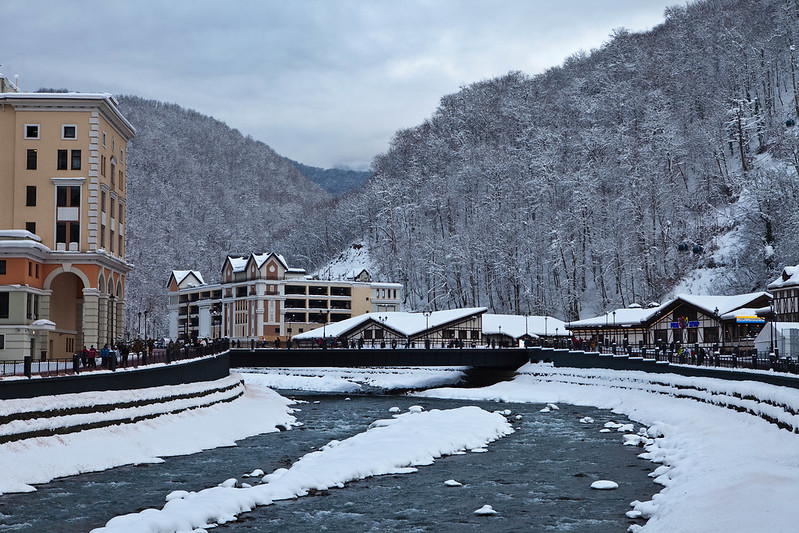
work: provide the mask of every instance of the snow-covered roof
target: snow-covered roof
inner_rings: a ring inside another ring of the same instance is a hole
[[[50,100],[57,101],[59,100],[104,101],[115,116],[119,120],[133,133],[135,133],[135,128],[124,116],[119,109],[119,104],[116,98],[110,93],[81,93],[77,92],[55,93],[41,93],[18,92],[14,93],[0,93],[0,101],[4,100],[12,103],[17,101],[21,103],[31,100],[36,100],[45,101]]]
[[[650,308],[641,308],[640,306],[625,308],[621,308],[596,317],[570,322],[568,327],[571,329],[584,327],[617,326],[639,326],[649,321],[661,311],[666,305]]]
[[[534,337],[546,336],[551,337],[556,335],[561,336],[569,336],[565,322],[551,316],[533,316],[490,314],[484,314],[482,321],[482,334],[487,335],[496,335],[500,334],[509,336],[515,339],[519,339],[527,335]]]
[[[799,285],[799,265],[794,266],[786,266],[779,277],[766,287],[770,290],[793,286]]]
[[[41,238],[33,233],[26,230],[0,230],[0,240],[7,239],[23,239],[32,240],[37,242],[41,242]]]
[[[229,261],[232,267],[234,273],[242,272],[245,271],[248,260],[248,257],[236,257],[228,256],[227,260]]]
[[[427,329],[432,330],[452,322],[468,318],[475,315],[482,315],[488,310],[483,307],[465,308],[432,312],[426,317],[424,313],[398,312],[373,313],[361,315],[330,324],[293,336],[297,340],[321,338],[323,334],[328,337],[339,337],[369,321],[378,322],[402,335],[409,337],[423,333]]]
[[[710,315],[717,314],[721,316],[736,310],[747,306],[753,302],[763,297],[772,297],[768,292],[757,292],[744,294],[728,296],[689,295],[685,294],[678,295],[674,300],[667,305],[680,300],[701,309]]]
[[[267,260],[273,255],[282,265],[285,269],[289,268],[287,263],[284,257],[280,254],[272,252],[268,252],[260,254],[252,254],[252,257],[256,264],[256,267],[260,269]]]
[[[765,319],[758,317],[758,311],[762,308],[752,308],[744,307],[724,314],[719,317],[724,320],[748,321],[752,323],[763,323]]]
[[[190,275],[194,275],[202,286],[205,283],[200,272],[191,270],[172,270],[172,276],[174,277],[175,281],[178,286]]]

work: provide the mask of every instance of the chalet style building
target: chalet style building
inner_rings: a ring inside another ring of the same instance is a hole
[[[333,324],[295,335],[292,340],[300,347],[317,347],[323,340],[327,343],[334,341],[347,345],[353,344],[363,347],[403,347],[412,348],[453,346],[457,342],[460,346],[477,347],[482,341],[482,318],[488,309],[481,307],[428,312],[382,312],[356,316]]]
[[[195,271],[173,271],[167,285],[169,292],[169,336],[174,339],[218,338],[225,337],[240,341],[281,341],[324,324],[337,323],[361,314],[396,312],[403,298],[402,284],[373,282],[368,271],[363,270],[351,278],[343,280],[322,280],[308,275],[304,269],[291,267],[281,254],[265,253],[239,257],[227,257],[222,268],[220,284],[206,284],[201,274]]]
[[[87,93],[19,93],[11,81],[3,78],[0,96],[0,211],[0,359],[20,360],[27,355],[37,359],[70,357],[84,345],[99,347],[120,338],[124,330],[125,278],[132,267],[126,261],[125,229],[126,209],[127,144],[135,136],[134,128],[119,111],[117,101],[109,94]]]
[[[655,304],[645,308],[638,306],[614,310],[599,316],[569,323],[566,327],[571,331],[573,338],[597,346],[632,346],[659,347],[665,345],[701,346],[707,349],[716,347],[723,353],[731,353],[737,350],[742,352],[754,349],[754,341],[766,322],[757,314],[771,304],[771,296],[767,291],[730,296],[710,296],[680,295],[662,305]]]

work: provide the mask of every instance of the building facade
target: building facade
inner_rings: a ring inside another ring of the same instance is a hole
[[[0,183],[4,192],[0,199],[0,359],[22,359],[25,355],[38,359],[70,357],[84,345],[97,347],[120,338],[124,329],[125,277],[132,267],[125,260],[127,145],[136,131],[120,112],[116,101],[110,94],[68,93],[18,93],[6,79],[4,92],[0,96]]]
[[[336,323],[361,314],[397,311],[403,296],[402,284],[374,282],[366,271],[349,280],[320,280],[308,275],[304,269],[290,267],[283,256],[272,252],[239,257],[227,257],[222,267],[221,284],[206,284],[200,274],[194,271],[173,271],[168,281],[169,297],[169,336],[174,339],[188,339],[225,337],[241,341],[281,341],[324,324]]]

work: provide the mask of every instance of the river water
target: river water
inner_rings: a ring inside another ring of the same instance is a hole
[[[390,417],[389,408],[396,405],[404,411],[413,404],[439,410],[475,404],[488,410],[510,409],[516,432],[489,445],[487,452],[444,457],[412,474],[380,476],[346,484],[343,488],[258,508],[239,517],[238,521],[213,529],[218,532],[421,531],[527,531],[624,532],[633,521],[624,516],[632,500],[648,500],[657,489],[648,475],[654,465],[637,457],[640,448],[623,446],[620,432],[599,433],[605,421],[628,422],[608,411],[564,405],[558,410],[541,414],[542,404],[508,404],[375,395],[343,395],[295,393],[284,391],[285,395],[304,401],[296,415],[303,425],[284,432],[261,435],[240,441],[238,446],[216,449],[192,455],[166,458],[163,463],[124,467],[61,479],[38,487],[36,493],[0,495],[0,531],[44,532],[77,532],[99,527],[114,516],[163,505],[165,496],[173,490],[199,491],[233,477],[246,482],[242,475],[258,468],[267,472],[288,467],[301,456],[335,439],[342,440],[366,430],[373,420]],[[608,478],[620,484],[618,490],[602,491],[590,489],[591,481]],[[473,512],[487,503],[499,513],[491,517],[477,517]],[[463,487],[447,487],[442,483],[451,478],[463,483]],[[578,422],[581,416],[594,417],[591,425]]]

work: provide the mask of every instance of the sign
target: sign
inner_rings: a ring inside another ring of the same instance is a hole
[[[739,324],[765,324],[765,319],[760,317],[754,316],[737,316],[735,321]]]
[[[673,329],[696,328],[700,327],[699,326],[699,321],[687,321],[681,318],[676,322],[670,322],[670,328]]]

